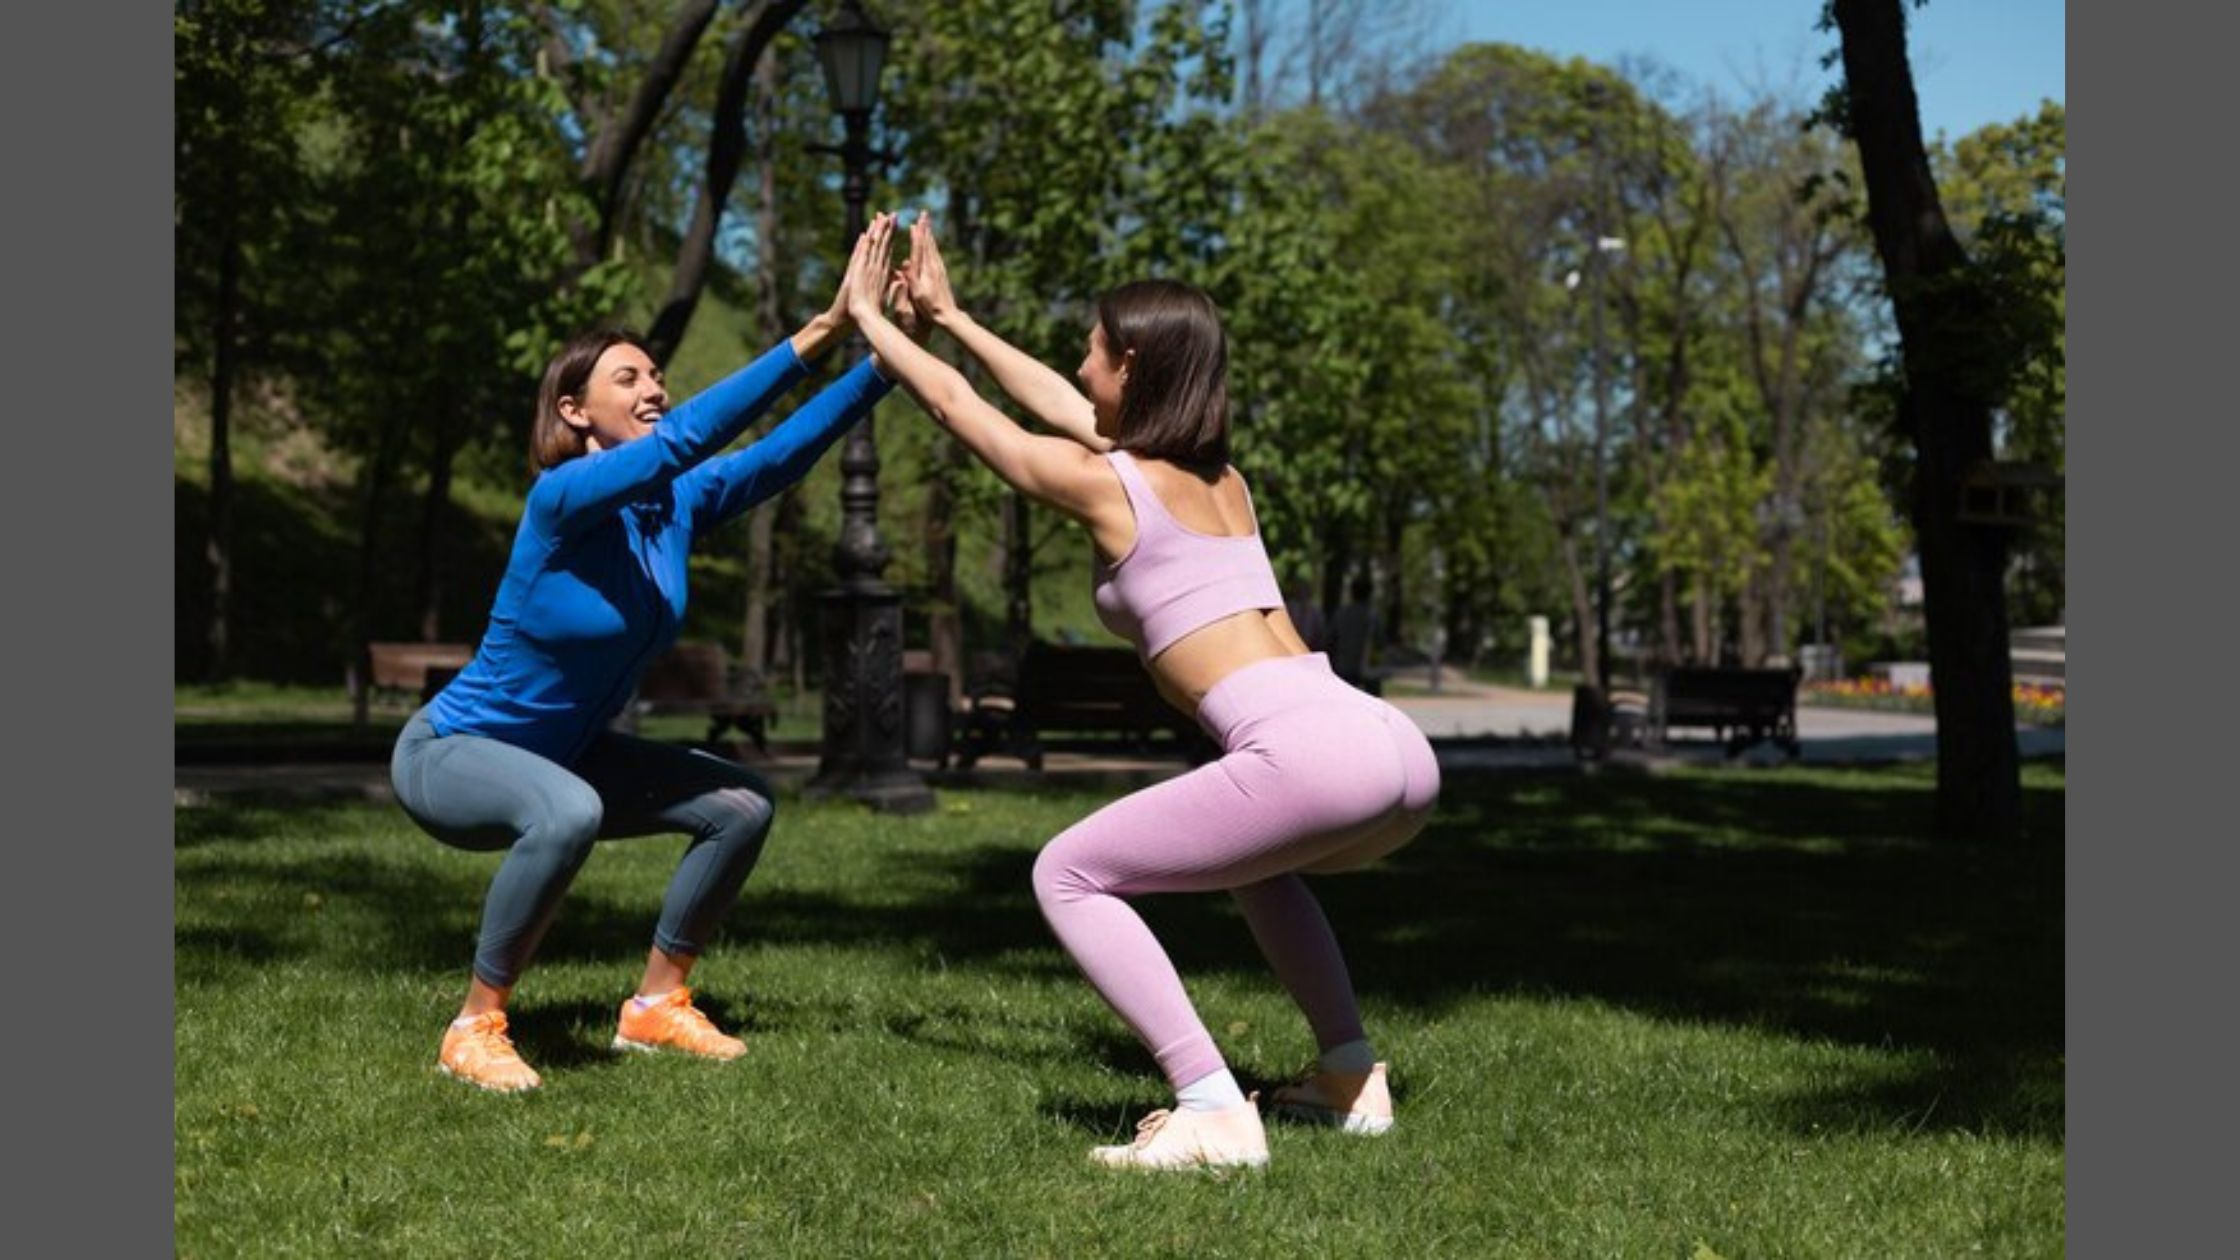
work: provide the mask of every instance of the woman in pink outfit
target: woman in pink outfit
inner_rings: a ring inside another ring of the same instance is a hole
[[[881,289],[870,266],[855,268],[848,309],[884,363],[923,408],[1009,484],[1082,524],[1095,540],[1094,604],[1107,627],[1136,645],[1163,696],[1204,726],[1225,752],[1219,760],[1111,803],[1050,841],[1034,866],[1034,893],[1053,931],[1094,986],[1154,1055],[1176,1092],[1177,1104],[1147,1116],[1132,1144],[1095,1148],[1091,1157],[1110,1166],[1164,1168],[1266,1164],[1267,1145],[1256,1102],[1243,1096],[1164,951],[1128,901],[1144,894],[1224,891],[1234,897],[1275,974],[1304,1012],[1323,1052],[1317,1073],[1275,1096],[1276,1109],[1368,1134],[1391,1127],[1391,1097],[1364,1030],[1346,966],[1324,914],[1301,876],[1355,869],[1401,847],[1420,831],[1438,795],[1439,773],[1427,740],[1404,714],[1338,681],[1322,654],[1309,652],[1286,614],[1243,477],[1230,465],[1225,340],[1216,307],[1199,289],[1156,279],[1125,284],[1101,296],[1074,384],[974,323],[955,303],[927,216],[913,225],[910,261]],[[897,298],[955,338],[1013,399],[1064,436],[1031,435],[977,395],[959,372],[917,345],[882,312],[882,297]],[[857,246],[886,259],[895,219],[882,215]]]

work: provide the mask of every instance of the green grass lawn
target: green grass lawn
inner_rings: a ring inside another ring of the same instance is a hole
[[[1317,884],[1348,951],[1379,1053],[1392,1060],[1401,1125],[1383,1140],[1271,1125],[1272,1168],[1230,1178],[1112,1173],[1083,1159],[1167,1098],[1150,1060],[1056,949],[1027,889],[1034,851],[1100,797],[947,791],[937,814],[906,820],[786,799],[769,852],[697,978],[708,1009],[751,1044],[737,1064],[609,1055],[613,1010],[633,982],[679,839],[604,845],[583,872],[514,1004],[515,1035],[547,1086],[530,1097],[483,1096],[436,1073],[435,1044],[463,986],[481,892],[498,858],[443,849],[386,806],[193,806],[176,814],[175,1224],[179,1255],[1426,1256],[2054,1256],[2064,1251],[2062,768],[2034,764],[2027,779],[2038,835],[2026,852],[1985,852],[1924,844],[1930,772],[1719,771],[1663,776],[1453,778],[1431,831],[1381,867]],[[1142,902],[1247,1088],[1279,1082],[1310,1061],[1314,1046],[1224,898],[1186,895]]]

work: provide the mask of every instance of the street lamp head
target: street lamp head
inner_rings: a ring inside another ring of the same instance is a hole
[[[842,115],[871,113],[877,103],[879,83],[890,38],[888,32],[876,25],[864,11],[859,0],[844,0],[836,20],[826,25],[815,37],[816,51],[825,76],[832,108]]]

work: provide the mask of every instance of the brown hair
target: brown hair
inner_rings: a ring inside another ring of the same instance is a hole
[[[581,333],[569,341],[548,363],[539,388],[530,444],[532,471],[549,469],[588,451],[586,435],[563,420],[558,407],[562,398],[583,399],[592,370],[602,355],[616,344],[628,344],[654,357],[650,347],[637,333],[623,329],[604,329]]]
[[[1117,286],[1098,299],[1097,307],[1107,352],[1117,359],[1132,350],[1136,357],[1120,402],[1118,447],[1131,453],[1181,464],[1206,477],[1217,476],[1229,461],[1226,341],[1218,309],[1209,296],[1196,287],[1173,280],[1140,280]]]

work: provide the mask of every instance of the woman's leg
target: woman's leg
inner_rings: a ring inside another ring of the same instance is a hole
[[[541,940],[564,893],[590,851],[604,818],[600,796],[583,779],[548,759],[498,741],[470,735],[437,736],[417,717],[401,736],[391,778],[401,804],[420,826],[445,844],[476,851],[508,850],[486,896],[472,973],[482,988],[472,998],[488,1008],[493,998],[500,1007]]]
[[[1272,972],[1305,1016],[1321,1051],[1367,1039],[1347,966],[1325,913],[1301,876],[1294,871],[1230,891]]]
[[[706,753],[616,733],[603,734],[579,762],[576,770],[597,790],[606,808],[600,839],[683,833],[691,839],[665,894],[641,993],[660,993],[681,984],[736,899],[758,859],[776,814],[773,791],[764,779],[737,763]]]
[[[1328,856],[1393,807],[1400,766],[1360,756],[1358,740],[1331,740],[1309,713],[1307,728],[1275,741],[1281,752],[1248,746],[1178,778],[1147,788],[1097,811],[1047,845],[1035,866],[1034,887],[1047,921],[1091,982],[1144,1042],[1176,1088],[1225,1067],[1163,949],[1123,897],[1147,893],[1233,889],[1256,885]],[[1344,989],[1343,963],[1338,961],[1336,984]]]
[[[547,759],[494,740],[464,735],[438,737],[424,715],[416,715],[401,734],[392,761],[392,782],[401,805],[418,824],[442,842],[475,851],[508,850],[488,890],[468,994],[442,1041],[438,1062],[446,1072],[486,1089],[505,1092],[537,1088],[541,1078],[521,1060],[508,1037],[504,1008],[516,979],[540,941],[564,892],[587,855],[603,816],[598,795],[581,779]]]
[[[691,839],[669,886],[636,994],[623,1003],[614,1044],[623,1049],[673,1048],[710,1058],[731,1059],[745,1052],[745,1043],[722,1032],[692,1005],[686,981],[758,859],[775,815],[772,790],[760,776],[724,758],[610,732],[599,737],[577,767],[598,790],[607,807],[602,839],[683,832]]]

